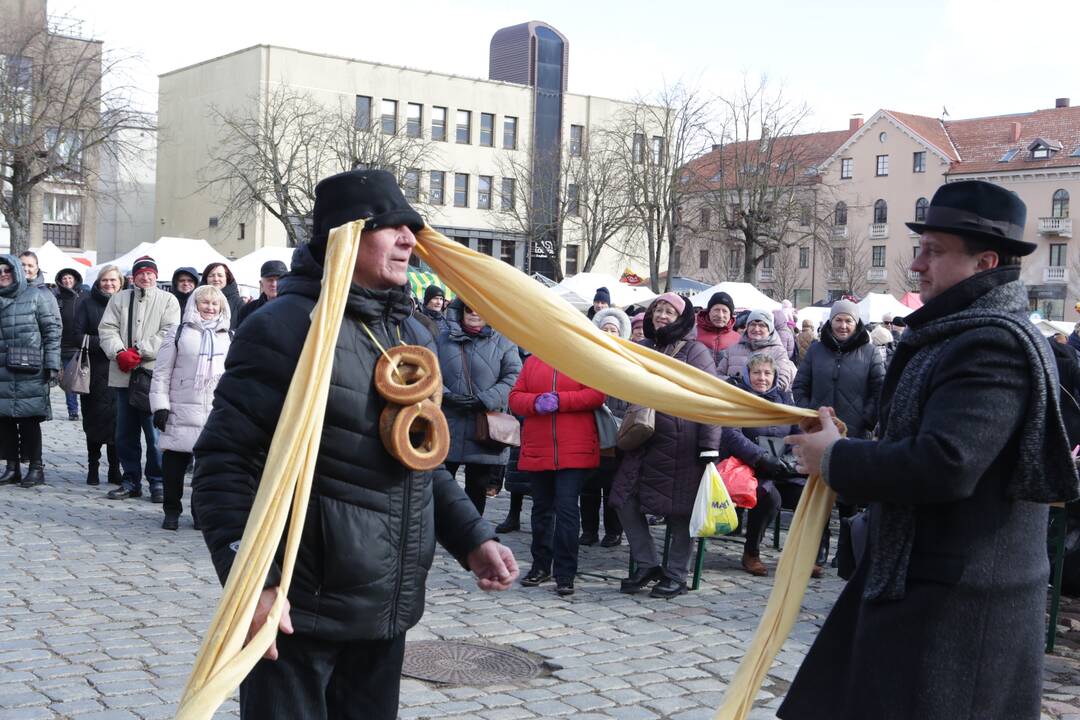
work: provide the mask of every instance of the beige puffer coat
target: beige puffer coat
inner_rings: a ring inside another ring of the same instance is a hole
[[[196,301],[187,303],[183,322],[176,328],[169,330],[159,350],[150,392],[150,411],[169,410],[165,431],[160,434],[158,444],[161,450],[190,453],[204,426],[211,410],[217,382],[224,371],[225,358],[231,345],[231,313],[228,304],[224,304],[217,327],[212,330],[204,329],[202,319],[198,313]],[[203,378],[197,377],[201,349],[208,353],[209,365]]]

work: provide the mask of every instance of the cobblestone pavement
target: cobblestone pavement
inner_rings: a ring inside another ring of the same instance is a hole
[[[84,442],[80,423],[59,419],[44,425],[47,486],[33,489],[0,487],[0,719],[19,720],[42,718],[145,719],[170,718],[220,593],[204,544],[185,513],[178,533],[160,530],[161,509],[146,500],[110,501],[103,497],[110,486],[86,487]],[[400,717],[512,719],[573,715],[576,720],[674,718],[683,720],[711,718],[754,630],[772,583],[771,578],[753,578],[738,570],[739,544],[710,542],[701,590],[668,601],[619,594],[617,580],[627,570],[627,548],[583,548],[576,595],[558,599],[550,585],[495,594],[482,594],[452,558],[440,552],[430,577],[428,611],[409,639],[478,639],[530,651],[551,661],[550,675],[514,685],[479,688],[438,686],[407,679],[402,684]],[[766,680],[752,718],[770,718],[842,584],[834,575],[811,583],[800,618]],[[1046,658],[1044,717],[1080,720],[1080,673],[1075,646],[1062,642],[1062,654]],[[528,565],[527,532],[504,536],[526,570]],[[506,511],[506,495],[490,503],[487,516],[497,521]],[[237,717],[235,700],[226,703],[216,717]],[[66,418],[59,392],[54,393],[54,415]],[[772,567],[777,556],[766,542],[765,561]]]

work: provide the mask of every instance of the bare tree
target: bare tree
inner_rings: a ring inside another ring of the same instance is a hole
[[[799,248],[783,247],[772,256],[772,288],[776,299],[781,300],[785,299],[794,300],[795,290],[802,288],[804,284],[804,271],[799,268],[798,258]]]
[[[901,293],[911,292],[918,293],[920,289],[918,274],[910,272],[911,261],[905,260],[902,255],[895,257],[893,267],[893,271],[896,275],[897,285],[900,287]]]
[[[815,167],[833,148],[819,141],[821,133],[803,134],[809,114],[808,106],[790,100],[781,89],[773,90],[764,77],[755,83],[745,80],[740,91],[720,100],[722,131],[711,152],[688,166],[686,181],[694,207],[706,207],[719,220],[709,238],[725,247],[736,241],[742,246],[742,281],[754,282],[756,268],[768,257],[795,246],[822,242],[829,223],[818,197],[822,189]]]
[[[651,288],[657,292],[670,289],[670,280],[677,270],[678,248],[681,237],[689,231],[681,223],[680,209],[693,188],[684,176],[686,165],[708,148],[711,138],[709,127],[714,103],[698,89],[682,82],[663,87],[653,98],[640,100],[627,108],[618,120],[616,134],[626,179],[628,205],[641,232],[649,269]],[[661,275],[667,276],[661,286]]]
[[[31,228],[30,209],[33,192],[45,183],[70,184],[82,197],[99,195],[98,170],[104,155],[109,155],[114,167],[125,165],[133,149],[120,132],[127,129],[154,129],[150,117],[136,110],[135,91],[127,78],[126,70],[136,59],[125,53],[104,51],[100,42],[50,33],[45,15],[9,9],[0,12],[0,211],[11,230],[11,251],[17,254],[29,248]]]
[[[201,179],[201,187],[216,196],[224,206],[220,217],[227,223],[235,222],[258,209],[265,209],[285,227],[288,246],[294,247],[307,239],[304,220],[313,210],[316,185],[337,158],[333,144],[335,117],[307,93],[279,83],[267,96],[252,96],[238,109],[226,111],[214,106],[209,112],[220,128],[220,141],[210,151],[208,164]]]
[[[620,157],[618,138],[612,132],[604,130],[591,131],[581,148],[567,148],[566,190],[576,202],[567,207],[569,228],[575,231],[585,252],[584,272],[591,272],[603,249],[617,238],[633,232],[634,218],[628,202],[626,168]],[[623,236],[624,246],[631,240]]]
[[[868,279],[867,274],[870,267],[870,258],[862,238],[856,233],[850,233],[847,238],[832,243],[831,249],[826,255],[828,278],[830,283],[838,285],[844,294],[862,297],[868,288]]]
[[[494,222],[503,231],[524,237],[532,261],[538,259],[550,269],[551,278],[560,283],[564,276],[561,261],[565,242],[563,230],[568,216],[581,211],[574,206],[580,203],[580,194],[575,198],[570,191],[569,175],[560,171],[560,163],[557,157],[540,157],[509,151],[499,156],[497,163],[501,177],[513,181],[514,191],[512,196],[505,197],[500,193],[498,209]]]

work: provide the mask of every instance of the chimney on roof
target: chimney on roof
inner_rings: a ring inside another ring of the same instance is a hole
[[[712,144],[711,149],[714,152],[718,151],[723,147],[719,144]]]
[[[861,128],[864,123],[863,117],[861,113],[852,115],[849,121],[849,131],[854,132]]]
[[[1010,142],[1016,142],[1019,140],[1021,133],[1021,124],[1018,122],[1011,122],[1010,127],[1009,138]]]
[[[1057,98],[1055,102],[1055,108],[1066,108],[1070,107],[1070,98]]]

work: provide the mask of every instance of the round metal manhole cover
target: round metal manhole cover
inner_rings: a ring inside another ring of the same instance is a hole
[[[415,641],[406,643],[404,662],[402,672],[404,676],[432,682],[479,687],[531,679],[543,673],[542,662],[521,651],[485,643],[454,641]]]

